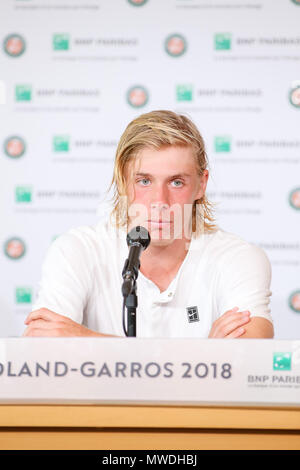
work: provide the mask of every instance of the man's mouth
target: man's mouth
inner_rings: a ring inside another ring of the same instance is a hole
[[[172,223],[172,221],[158,220],[148,220],[147,223],[149,224],[150,228],[161,228],[170,226]]]
[[[168,224],[172,223],[171,221],[167,220],[149,220],[146,222],[151,223],[155,223],[164,224]]]

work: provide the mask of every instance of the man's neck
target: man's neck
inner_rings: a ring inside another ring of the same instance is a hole
[[[141,271],[146,277],[150,279],[164,291],[171,281],[176,275],[187,254],[190,241],[191,240],[183,238],[185,239],[175,239],[171,244],[163,246],[151,245],[141,254]]]

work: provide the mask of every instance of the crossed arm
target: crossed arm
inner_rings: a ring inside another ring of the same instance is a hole
[[[65,316],[60,315],[47,309],[44,308],[34,311],[29,314],[25,321],[26,328],[22,336],[57,337],[72,337],[76,336],[89,337],[113,337],[114,335],[103,334],[89,329]],[[214,322],[209,334],[208,338],[272,338],[274,334],[272,323],[267,319],[260,317],[250,317],[250,312],[246,311],[240,312],[237,307],[227,311]]]

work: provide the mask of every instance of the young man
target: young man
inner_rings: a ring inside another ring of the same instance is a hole
[[[205,194],[209,174],[204,142],[195,125],[187,118],[169,111],[153,111],[137,118],[130,123],[121,137],[117,150],[112,184],[115,190],[112,216],[95,227],[84,226],[71,230],[54,241],[49,249],[43,268],[43,274],[39,294],[32,311],[27,318],[24,336],[124,336],[122,324],[122,270],[128,254],[126,233],[139,224],[148,229],[152,242],[141,256],[141,265],[137,283],[138,306],[137,311],[137,337],[273,338],[273,326],[269,308],[271,269],[268,259],[262,250],[237,236],[219,229],[214,223],[211,206]]]

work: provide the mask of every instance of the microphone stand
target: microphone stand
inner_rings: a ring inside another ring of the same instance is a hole
[[[125,305],[127,309],[127,336],[130,337],[136,337],[136,308],[138,304],[136,292],[136,282],[134,281],[133,289],[132,293],[127,296],[125,301]]]
[[[136,337],[136,309],[138,304],[136,292],[137,288],[136,283],[140,267],[140,259],[141,252],[147,248],[151,241],[149,232],[143,226],[137,226],[130,231],[127,235],[127,244],[130,248],[128,258],[126,259],[122,273],[123,281],[122,287],[123,303],[123,329],[126,336],[132,337]],[[125,324],[125,306],[127,309],[127,331]]]
[[[136,337],[136,310],[138,303],[137,294],[136,279],[138,274],[138,270],[135,270],[136,276],[134,277],[125,278],[122,288],[122,290],[124,301],[123,308],[126,307],[127,311],[127,333],[124,324],[123,326],[127,337]],[[128,260],[127,258],[122,274],[124,275],[126,272],[128,264]]]

